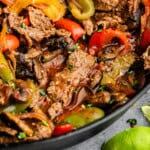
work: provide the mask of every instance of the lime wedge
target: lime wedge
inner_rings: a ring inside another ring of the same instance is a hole
[[[148,120],[149,122],[150,120],[150,105],[143,105],[141,108],[142,111],[144,115]]]
[[[130,128],[123,131],[117,134],[110,139],[102,145],[102,146],[101,150],[150,150],[150,128],[148,127],[140,126],[138,126],[134,128]]]

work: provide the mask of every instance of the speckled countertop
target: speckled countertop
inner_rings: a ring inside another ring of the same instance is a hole
[[[135,105],[130,108],[122,117],[106,129],[103,131],[99,133],[93,137],[83,142],[68,148],[64,149],[65,150],[100,150],[100,148],[103,142],[107,140],[114,135],[119,132],[129,127],[129,124],[125,122],[130,118],[135,118],[137,121],[137,125],[148,126],[150,126],[150,122],[149,124],[145,118],[144,118],[140,108],[143,104],[150,104],[150,88],[149,91],[145,94],[137,101]]]

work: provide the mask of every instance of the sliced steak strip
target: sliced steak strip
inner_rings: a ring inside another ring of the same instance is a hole
[[[11,28],[15,30],[22,35],[24,35],[28,42],[29,46],[33,45],[32,44],[32,39],[38,42],[42,40],[44,38],[50,37],[50,36],[55,34],[55,29],[51,23],[48,17],[46,17],[42,11],[38,9],[32,8],[34,7],[30,7],[28,8],[29,12],[29,17],[31,22],[31,26],[25,26],[25,28],[22,27],[22,25],[24,22],[24,20],[22,16],[17,16],[16,14],[12,13],[9,14],[8,19],[9,24]]]
[[[106,12],[111,11],[121,11],[122,8],[125,7],[125,6],[127,2],[127,0],[94,0],[94,3],[96,10],[103,11],[108,11]]]
[[[97,10],[94,16],[95,21],[96,19],[96,24],[103,27],[104,28],[117,28],[123,31],[136,29],[139,25],[140,21],[140,8],[139,10],[140,4],[140,0],[123,0],[125,1],[117,0],[96,0],[94,1],[96,10]]]
[[[4,126],[0,126],[0,133],[5,133],[11,136],[15,136],[18,132],[17,130]]]
[[[92,56],[81,50],[76,50],[75,52],[70,55],[65,68],[60,72],[56,74],[53,80],[54,81],[51,81],[49,86],[47,90],[49,95],[54,102],[59,102],[63,103],[63,106],[68,106],[71,102],[72,96],[75,89],[79,84],[82,81],[89,75],[89,73],[95,62],[95,58]]]

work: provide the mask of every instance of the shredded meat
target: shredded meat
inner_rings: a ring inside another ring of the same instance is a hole
[[[101,106],[105,106],[105,105],[109,104],[109,103],[111,99],[111,94],[109,92],[105,91],[101,91],[97,93],[96,94],[89,97],[88,96],[88,100],[87,101],[92,104]]]
[[[127,0],[122,1],[116,0],[115,1],[109,0],[96,0],[95,3],[96,10],[97,9],[101,11],[95,13],[94,18],[96,20],[96,24],[99,26],[102,26],[104,29],[107,28],[111,27],[121,29],[119,30],[125,31],[135,29],[137,28],[140,22],[140,14],[139,10],[140,2],[139,0],[131,0],[127,1]],[[125,11],[128,10],[130,11]]]
[[[27,125],[29,124],[27,124],[23,121],[19,119],[19,118],[12,114],[8,112],[4,112],[6,113],[3,113],[9,120],[13,122],[23,131],[29,136],[32,136],[33,132],[33,130]]]
[[[82,23],[85,29],[87,34],[90,35],[93,33],[94,29],[94,24],[92,20],[90,19],[86,19],[88,20],[83,20]]]
[[[9,135],[14,136],[16,135],[18,131],[14,129],[4,126],[0,126],[0,133],[5,133]]]
[[[40,89],[41,88],[45,88],[48,82],[48,77],[47,73],[44,68],[41,64],[37,59],[35,59],[33,60],[34,66],[35,76],[38,81]]]
[[[2,114],[0,114],[7,118],[17,126],[19,127],[21,131],[26,132],[24,133],[28,136],[26,138],[21,140],[17,139],[16,134],[18,134],[18,131],[12,128],[0,126],[0,133],[5,133],[9,136],[3,136],[5,135],[0,136],[0,144],[6,143],[16,143],[26,141],[30,141],[37,140],[50,137],[54,128],[54,126],[53,124],[47,117],[44,113],[42,113],[40,109],[35,109],[36,112],[26,113],[16,115],[12,115],[12,114],[7,112]],[[42,122],[43,120],[46,121],[47,125],[43,124]],[[11,139],[10,137],[11,135]]]
[[[28,8],[29,12],[29,15],[31,23],[31,26],[27,26],[24,28],[23,29],[22,25],[24,22],[23,17],[17,16],[16,14],[12,13],[9,14],[8,19],[9,23],[11,28],[15,30],[22,35],[24,35],[30,47],[33,43],[32,44],[32,39],[38,42],[42,40],[43,38],[50,37],[50,36],[55,34],[55,29],[51,23],[48,17],[45,16],[41,10],[33,8],[34,7],[30,7]]]
[[[52,120],[57,116],[59,116],[63,111],[62,104],[60,102],[56,102],[52,104],[48,110],[49,116],[50,116]]]
[[[53,80],[54,81],[51,81],[49,86],[47,90],[49,95],[53,100],[55,102],[59,101],[63,103],[64,106],[66,106],[70,104],[72,97],[73,92],[80,82],[81,81],[87,77],[90,71],[90,70],[94,64],[95,60],[95,58],[89,55],[81,50],[77,50],[69,56],[69,58],[67,62],[67,67],[64,68],[63,71],[60,72],[56,74]],[[70,66],[72,66],[72,69],[69,69]]]
[[[102,11],[113,11],[111,10],[121,11],[122,8],[125,7],[126,3],[127,0],[96,0],[94,1],[95,7],[96,9]]]
[[[145,70],[150,69],[150,45],[144,53],[143,52],[144,65],[144,69],[147,69]]]
[[[111,27],[117,28],[123,31],[126,31],[128,27],[127,26],[126,24],[125,26],[125,20],[119,16],[114,14],[115,13],[108,13],[102,12],[104,13],[96,13],[95,16],[96,24],[99,26],[103,27],[103,29],[105,29]]]
[[[10,86],[6,85],[2,84],[4,85],[0,85],[0,106],[4,106],[9,104],[9,99],[12,92],[12,90]]]

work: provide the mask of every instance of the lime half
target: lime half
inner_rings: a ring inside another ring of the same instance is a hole
[[[141,108],[142,111],[144,115],[148,120],[149,122],[150,120],[150,105],[143,105]]]
[[[102,149],[100,150],[150,150],[150,129],[149,127],[145,127],[139,126],[138,127],[132,128],[127,129],[119,133],[113,137],[105,143],[102,145]]]

